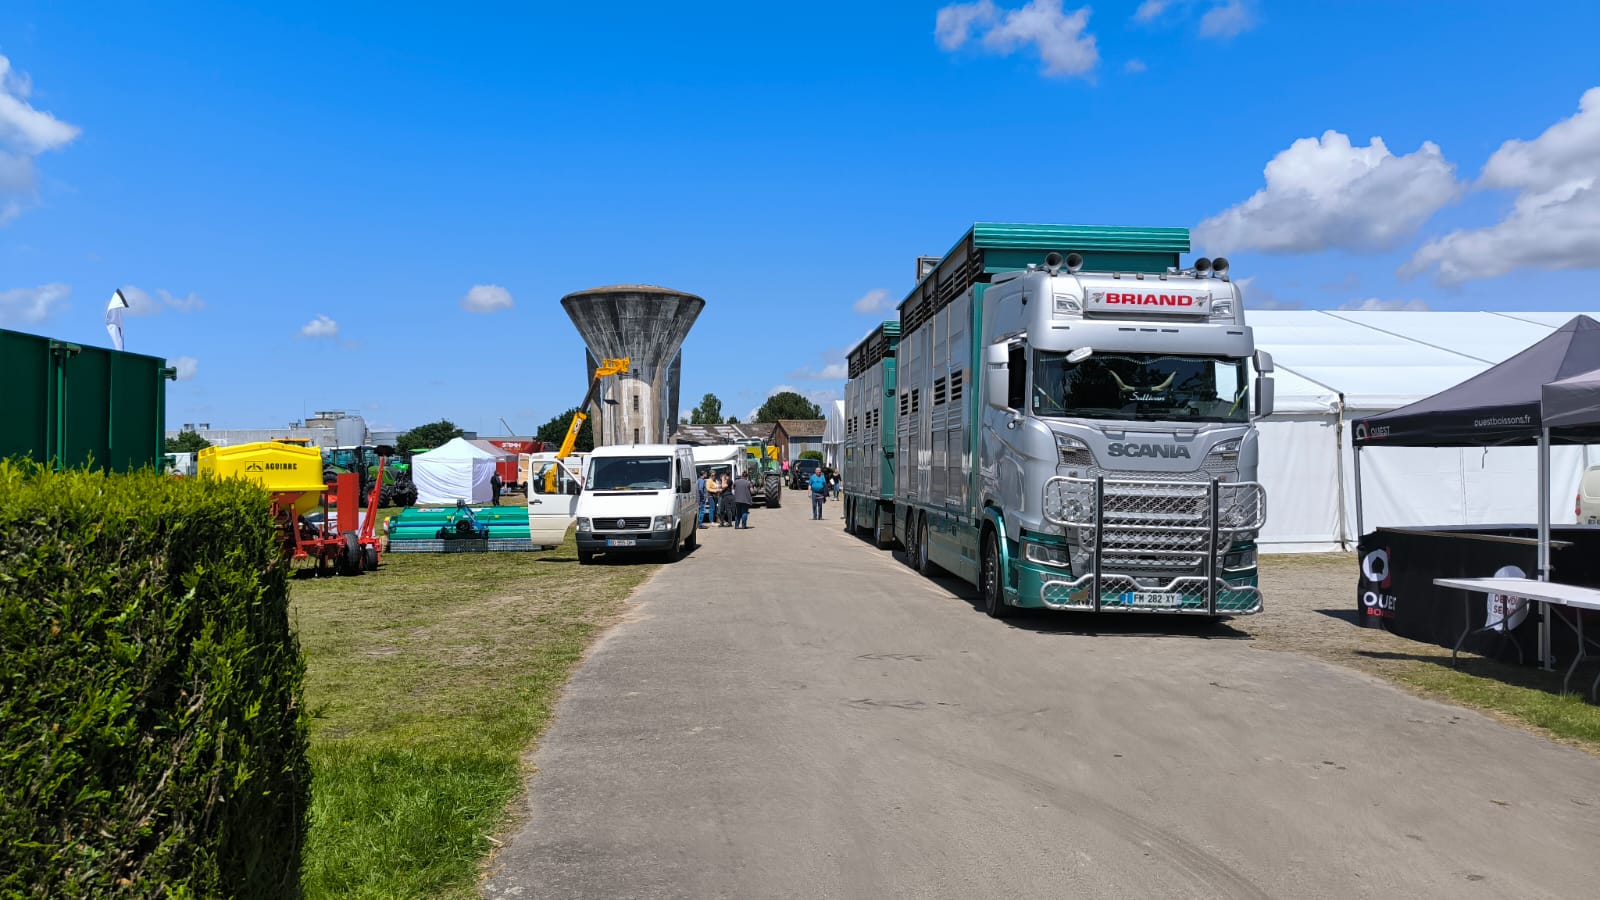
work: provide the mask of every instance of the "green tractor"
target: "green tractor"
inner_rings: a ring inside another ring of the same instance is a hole
[[[780,507],[784,480],[780,458],[781,452],[778,446],[763,440],[745,445],[745,473],[751,482],[753,506],[765,505],[768,509]]]
[[[369,496],[374,484],[378,485],[380,507],[409,506],[416,502],[417,491],[410,475],[409,464],[401,459],[393,446],[362,446],[333,448],[324,452],[324,483],[332,483],[339,474],[354,473],[360,476],[359,492],[363,500]],[[379,485],[380,459],[386,459],[382,466],[382,483]]]

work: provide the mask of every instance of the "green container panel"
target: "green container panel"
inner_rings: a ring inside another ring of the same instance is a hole
[[[159,466],[163,457],[165,422],[165,384],[173,374],[162,358],[79,345],[36,335],[0,330],[0,384],[4,398],[0,405],[0,457],[26,458],[55,466],[78,467],[92,463],[98,468],[120,471]]]

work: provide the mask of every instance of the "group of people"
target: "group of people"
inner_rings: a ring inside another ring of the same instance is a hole
[[[697,494],[701,510],[709,510],[718,527],[748,528],[748,514],[753,501],[752,486],[747,474],[741,471],[736,476],[726,469],[700,473],[697,483]]]

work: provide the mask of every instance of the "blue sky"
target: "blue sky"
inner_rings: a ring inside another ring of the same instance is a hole
[[[916,255],[942,253],[976,220],[1197,227],[1197,250],[1229,255],[1250,306],[1419,306],[1437,309],[1594,309],[1600,236],[1600,91],[1579,102],[1600,80],[1593,57],[1552,39],[1600,29],[1600,5],[1228,2],[1005,2],[833,4],[486,4],[475,13],[439,14],[437,5],[270,3],[254,11],[197,4],[70,4],[8,0],[0,11],[0,326],[104,345],[103,305],[122,286],[146,313],[127,320],[128,349],[181,361],[184,378],[169,387],[169,421],[271,427],[328,407],[362,412],[374,426],[404,427],[444,417],[489,435],[503,416],[525,433],[582,397],[582,344],[557,303],[562,294],[606,283],[647,282],[701,294],[708,305],[685,345],[684,410],[709,390],[742,417],[782,384],[822,399],[839,395],[841,354],[909,290]]]

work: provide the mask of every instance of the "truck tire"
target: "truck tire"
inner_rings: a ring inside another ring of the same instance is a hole
[[[996,532],[991,529],[985,533],[981,549],[979,587],[985,613],[992,618],[1001,619],[1010,618],[1016,614],[1017,609],[1005,602],[1003,580],[1000,570],[1000,557]]]
[[[915,514],[908,514],[906,528],[904,532],[905,538],[903,542],[906,564],[915,570],[917,566],[918,550],[916,546],[918,535],[918,521]]]
[[[929,539],[927,524],[925,515],[920,515],[918,519],[917,543],[918,549],[915,566],[919,572],[926,577],[933,577],[943,570],[929,557]]]
[[[857,529],[855,523],[853,513],[854,501],[847,497],[844,501],[844,529],[847,534],[855,534]]]
[[[885,537],[886,531],[886,520],[892,518],[884,515],[883,507],[877,506],[874,511],[871,536],[875,547],[879,549],[892,549],[894,539]]]
[[[782,479],[779,474],[767,474],[764,481],[767,508],[779,508],[781,503]]]

